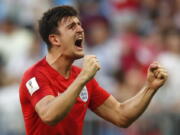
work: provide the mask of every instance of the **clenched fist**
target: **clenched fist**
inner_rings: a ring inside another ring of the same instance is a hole
[[[147,83],[148,87],[155,89],[158,89],[159,88],[164,84],[168,77],[167,70],[163,67],[157,62],[153,62],[149,67],[147,77]]]
[[[95,55],[86,55],[84,58],[83,67],[81,73],[82,76],[83,74],[83,78],[84,77],[86,81],[88,81],[93,78],[98,70],[100,70],[100,65],[98,60]]]

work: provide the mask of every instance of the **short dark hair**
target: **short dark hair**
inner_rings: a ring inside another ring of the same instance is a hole
[[[55,7],[53,8],[48,10],[48,11],[44,13],[41,19],[40,21],[39,19],[39,32],[42,38],[46,43],[48,47],[49,50],[51,48],[51,44],[48,38],[50,34],[60,34],[57,29],[58,25],[58,21],[59,22],[65,17],[78,16],[77,9],[76,11],[73,7],[69,6],[67,6],[63,5],[65,6],[61,6]]]

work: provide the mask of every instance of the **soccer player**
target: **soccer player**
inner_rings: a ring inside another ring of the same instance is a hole
[[[103,118],[120,127],[127,127],[141,115],[147,107],[153,96],[157,91],[165,82],[167,78],[167,73],[165,69],[155,62],[151,64],[148,70],[146,83],[140,92],[134,97],[123,103],[119,103],[113,96],[109,94],[102,88],[99,85],[94,78],[97,71],[100,70],[100,65],[98,59],[93,55],[84,55],[83,48],[84,32],[76,11],[73,7],[67,6],[60,6],[51,9],[45,13],[39,23],[39,30],[43,40],[47,43],[48,51],[47,56],[38,62],[26,71],[23,77],[20,87],[20,100],[25,123],[26,131],[27,135],[81,135],[82,133],[83,122],[87,109],[89,108],[98,115]],[[84,57],[83,65],[82,69],[72,65],[75,60],[82,58]]]

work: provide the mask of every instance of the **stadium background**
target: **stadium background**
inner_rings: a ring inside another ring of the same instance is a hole
[[[80,11],[80,15],[86,34],[86,41],[85,49],[87,54],[95,54],[100,60],[102,68],[100,72],[95,77],[101,85],[121,102],[131,97],[137,93],[143,85],[146,75],[146,71],[149,64],[153,61],[157,60],[168,69],[169,75],[169,79],[166,84],[156,95],[146,112],[131,126],[127,129],[118,128],[104,121],[88,111],[83,132],[86,135],[180,135],[180,48],[180,0],[40,0],[0,0],[0,135],[25,135],[22,117],[18,96],[18,87],[23,71],[45,55],[47,51],[37,32],[37,23],[43,12],[56,5],[66,4],[75,6]],[[81,60],[75,63],[81,66]]]

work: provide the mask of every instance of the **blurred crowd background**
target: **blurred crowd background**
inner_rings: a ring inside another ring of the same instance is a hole
[[[85,30],[86,36],[85,48],[86,54],[95,54],[100,61],[102,69],[97,73],[96,78],[102,87],[122,102],[135,95],[142,87],[145,82],[147,69],[150,63],[154,61],[158,61],[168,69],[169,78],[166,84],[159,90],[145,113],[133,124],[127,129],[121,129],[99,118],[93,112],[88,111],[83,131],[84,135],[180,135],[180,47],[180,0],[42,0],[0,0],[0,135],[25,135],[24,126],[18,96],[18,86],[24,71],[30,66],[43,57],[47,52],[46,47],[40,38],[38,32],[38,21],[44,11],[51,7],[64,4],[74,6],[79,10],[82,23]],[[80,66],[81,61],[75,63]]]

